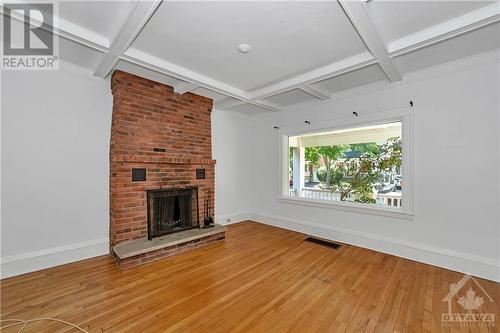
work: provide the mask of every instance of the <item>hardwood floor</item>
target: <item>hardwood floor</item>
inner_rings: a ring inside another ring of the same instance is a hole
[[[304,241],[305,235],[252,222],[245,222],[230,226],[225,242],[213,244],[123,272],[119,270],[111,258],[101,257],[57,267],[1,281],[1,319],[26,319],[42,317],[58,318],[75,324],[90,332],[348,332],[446,332],[450,331],[473,332],[498,332],[496,327],[444,327],[441,323],[441,314],[447,312],[447,304],[442,301],[449,290],[449,284],[459,282],[463,274],[344,244],[339,250]],[[490,302],[485,296],[481,311],[499,316],[500,284],[480,279],[476,279],[494,301]],[[55,322],[31,322],[23,332],[78,332],[73,328]],[[20,326],[7,328],[1,332],[17,332]]]

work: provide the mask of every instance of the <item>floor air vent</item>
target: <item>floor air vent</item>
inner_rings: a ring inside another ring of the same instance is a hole
[[[305,241],[317,244],[335,249],[336,250],[338,250],[342,245],[331,241],[315,238],[311,237],[307,237],[305,240]]]

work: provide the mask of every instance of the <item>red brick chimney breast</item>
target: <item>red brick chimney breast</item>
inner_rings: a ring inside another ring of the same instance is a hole
[[[213,103],[211,99],[190,93],[175,94],[172,87],[127,73],[115,70],[111,80],[113,99],[113,106],[110,149],[110,246],[136,239],[147,237],[147,213],[146,190],[153,189],[198,187],[199,225],[203,223],[205,197],[209,194],[211,198],[210,211],[214,215],[215,162],[212,158],[211,133],[211,112]],[[146,168],[146,181],[132,181],[132,168]],[[196,169],[205,169],[205,179],[196,179]]]

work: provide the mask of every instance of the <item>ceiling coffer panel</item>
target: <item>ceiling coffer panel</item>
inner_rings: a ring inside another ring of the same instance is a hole
[[[267,113],[271,112],[266,109],[250,104],[244,104],[228,109],[229,110],[234,111],[242,114],[249,115],[253,115],[263,113]]]
[[[265,100],[280,106],[287,106],[298,103],[310,100],[314,100],[315,97],[299,89],[294,89],[289,91],[269,97]]]
[[[59,38],[59,57],[63,60],[74,64],[81,67],[87,68],[93,71],[99,64],[105,56],[105,54],[90,48],[82,46],[83,45],[67,40],[68,39]]]
[[[215,101],[214,102],[214,107],[223,110],[228,109],[235,106],[245,104],[242,101],[235,98],[229,97],[226,98],[221,100]]]
[[[386,45],[393,41],[410,35],[468,13],[491,4],[489,1],[372,1],[367,3],[367,9],[372,21],[379,32]]]
[[[440,43],[429,46],[424,48],[395,58],[396,64],[401,72],[406,73],[460,58],[500,48],[500,23],[495,23],[490,25]]]
[[[115,68],[122,71],[126,72],[158,82],[174,87],[179,86],[183,86],[190,83],[183,80],[178,79],[174,77],[149,69],[143,67],[123,60],[120,60]]]
[[[228,99],[228,96],[221,94],[205,88],[201,87],[191,90],[191,94],[192,93],[210,98],[216,103],[224,100]]]
[[[104,38],[109,41],[114,37],[133,9],[136,4],[136,1],[58,1],[58,9],[60,21],[60,27],[63,29],[67,28],[70,30],[77,29],[86,31],[86,34],[95,35],[97,39]],[[71,24],[75,27],[70,27]]]
[[[327,91],[331,94],[344,90],[371,83],[383,80],[387,79],[386,78],[383,72],[377,64],[335,77],[318,82],[312,85],[312,87]]]
[[[93,71],[104,57],[106,55],[99,51],[89,48],[70,40],[56,36],[58,44],[58,55],[61,60]],[[23,22],[16,20],[11,20],[12,31],[23,31]],[[52,38],[45,29],[37,32],[39,37],[43,39],[50,39]],[[13,38],[13,44],[18,45],[23,42],[23,39]],[[3,15],[0,20],[0,24],[2,23]]]

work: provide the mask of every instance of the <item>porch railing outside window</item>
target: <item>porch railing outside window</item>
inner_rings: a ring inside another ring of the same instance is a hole
[[[289,196],[294,197],[299,197],[312,199],[325,200],[340,201],[340,193],[334,191],[322,189],[306,188],[302,188],[300,191],[294,188],[289,188]],[[402,202],[401,193],[396,193],[392,192],[394,193],[378,194],[377,193],[376,200],[377,205],[391,206],[396,207],[402,207]],[[352,200],[352,198],[348,197],[347,200]]]

